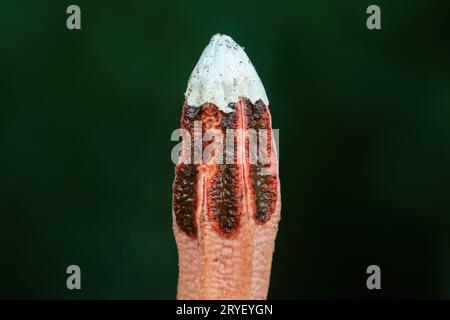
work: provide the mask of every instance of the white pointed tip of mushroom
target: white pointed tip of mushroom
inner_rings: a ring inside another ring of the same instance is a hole
[[[206,103],[211,103],[217,106],[221,110],[226,113],[234,111],[228,104],[238,102],[240,98],[245,98],[250,100],[253,104],[257,101],[262,100],[267,106],[269,102],[263,85],[255,69],[243,49],[229,36],[220,34],[216,34],[211,38],[210,42],[203,52],[190,77],[185,95],[186,101],[189,106],[199,107]]]

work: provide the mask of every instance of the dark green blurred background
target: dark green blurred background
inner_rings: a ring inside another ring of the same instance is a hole
[[[183,95],[190,72],[213,33],[227,33],[246,49],[263,82],[270,100],[274,128],[280,128],[280,168],[283,206],[271,281],[269,298],[450,298],[450,79],[449,2],[444,0],[352,1],[317,0],[299,1],[116,1],[76,1],[82,12],[82,31],[69,31],[66,27],[66,8],[72,1],[0,1],[0,298],[175,298],[177,277],[177,253],[171,227],[171,186],[175,169],[169,155],[176,142],[169,141],[172,131],[179,126]],[[377,3],[382,9],[382,31],[369,31],[366,27],[366,7]],[[382,267],[382,291],[366,290],[366,268],[373,263]],[[76,264],[82,268],[82,291],[66,290],[66,266]]]

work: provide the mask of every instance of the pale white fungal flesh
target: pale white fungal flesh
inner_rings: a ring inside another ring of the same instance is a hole
[[[234,111],[228,104],[238,102],[240,98],[248,99],[254,104],[257,100],[262,100],[267,107],[269,102],[263,85],[254,67],[243,49],[229,36],[220,34],[216,34],[211,38],[210,42],[203,52],[190,77],[185,95],[188,106],[199,107],[206,103],[211,103],[217,106],[221,110],[226,113]]]

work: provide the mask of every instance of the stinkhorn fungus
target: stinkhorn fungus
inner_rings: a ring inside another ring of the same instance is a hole
[[[173,186],[173,228],[179,255],[178,299],[267,299],[271,266],[281,207],[276,146],[273,134],[267,96],[259,77],[244,50],[227,35],[216,34],[203,52],[189,79],[181,119],[181,128],[184,132],[179,160],[175,169],[175,178]]]

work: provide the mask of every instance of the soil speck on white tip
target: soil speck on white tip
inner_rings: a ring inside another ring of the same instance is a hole
[[[213,103],[221,110],[226,113],[235,111],[227,105],[231,103],[236,103],[241,98],[249,99],[253,104],[258,100],[262,100],[266,106],[269,102],[265,90],[255,69],[244,51],[231,37],[221,34],[217,34],[212,37],[210,42],[203,52],[193,71],[189,80],[185,96],[188,106],[199,107],[206,103]]]

